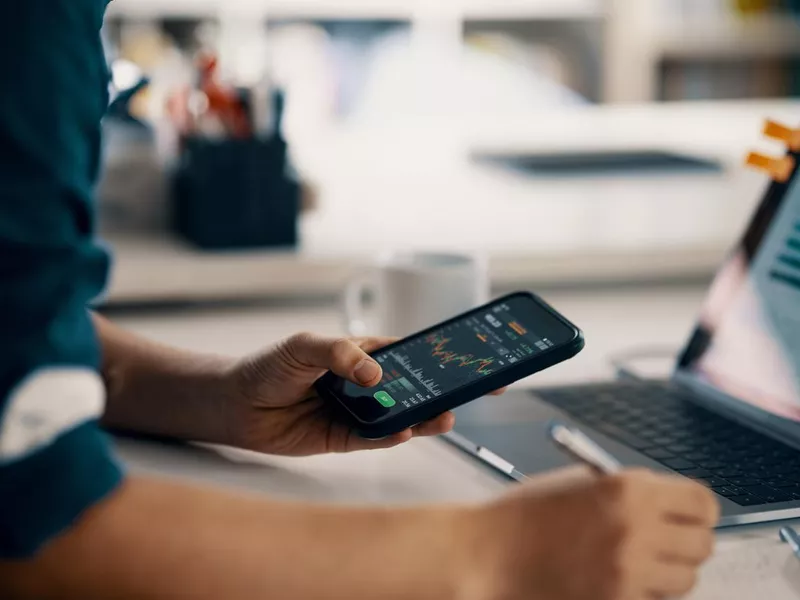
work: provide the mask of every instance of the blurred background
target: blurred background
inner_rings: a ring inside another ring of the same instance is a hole
[[[492,289],[550,289],[570,317],[569,304],[638,289],[650,299],[642,319],[680,318],[674,336],[678,344],[709,277],[746,222],[765,185],[764,175],[742,168],[748,149],[777,150],[759,137],[766,116],[797,123],[800,89],[800,2],[796,0],[182,0],[114,0],[104,30],[116,99],[106,120],[106,167],[99,189],[103,237],[116,249],[115,274],[103,306],[110,310],[171,305],[169,314],[151,310],[135,324],[152,335],[211,348],[208,331],[236,330],[246,337],[261,317],[245,317],[229,303],[258,302],[257,315],[311,305],[315,310],[286,319],[231,349],[241,352],[297,327],[340,331],[335,305],[347,282],[382,252],[396,249],[467,250],[488,256]],[[627,309],[609,299],[597,327],[621,346],[618,320],[642,304],[628,293]],[[174,309],[191,305],[196,320],[178,335]],[[596,307],[575,303],[573,310],[591,319]]]

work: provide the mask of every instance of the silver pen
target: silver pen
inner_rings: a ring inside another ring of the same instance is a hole
[[[794,528],[786,525],[779,530],[780,539],[789,545],[792,551],[797,558],[800,559],[800,536]]]
[[[551,440],[561,449],[571,456],[602,474],[616,474],[622,469],[622,464],[582,432],[558,422],[553,422],[549,427],[549,435]]]

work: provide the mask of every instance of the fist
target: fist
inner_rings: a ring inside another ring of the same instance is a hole
[[[713,529],[719,517],[718,504],[709,490],[687,479],[637,470],[610,477],[597,477],[581,469],[538,478],[522,490],[484,509],[482,521],[487,524],[481,537],[484,548],[488,548],[491,571],[482,597],[504,600],[536,598],[540,600],[651,600],[684,595],[694,587],[700,567],[712,553],[714,540]]]

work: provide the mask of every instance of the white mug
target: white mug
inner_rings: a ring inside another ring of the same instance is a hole
[[[379,335],[403,337],[434,325],[487,302],[489,295],[488,269],[486,261],[478,255],[450,253],[422,253],[401,253],[384,256],[371,271],[350,283],[346,290],[344,300],[345,326],[350,335]],[[370,291],[375,300],[377,320],[371,325],[364,315],[363,299],[366,291]]]

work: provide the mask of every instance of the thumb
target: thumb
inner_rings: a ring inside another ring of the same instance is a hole
[[[302,333],[293,336],[284,342],[283,355],[297,366],[314,370],[330,370],[337,375],[362,386],[368,387],[377,384],[382,376],[382,370],[379,364],[373,359],[354,341],[346,338],[325,337],[307,333]]]

